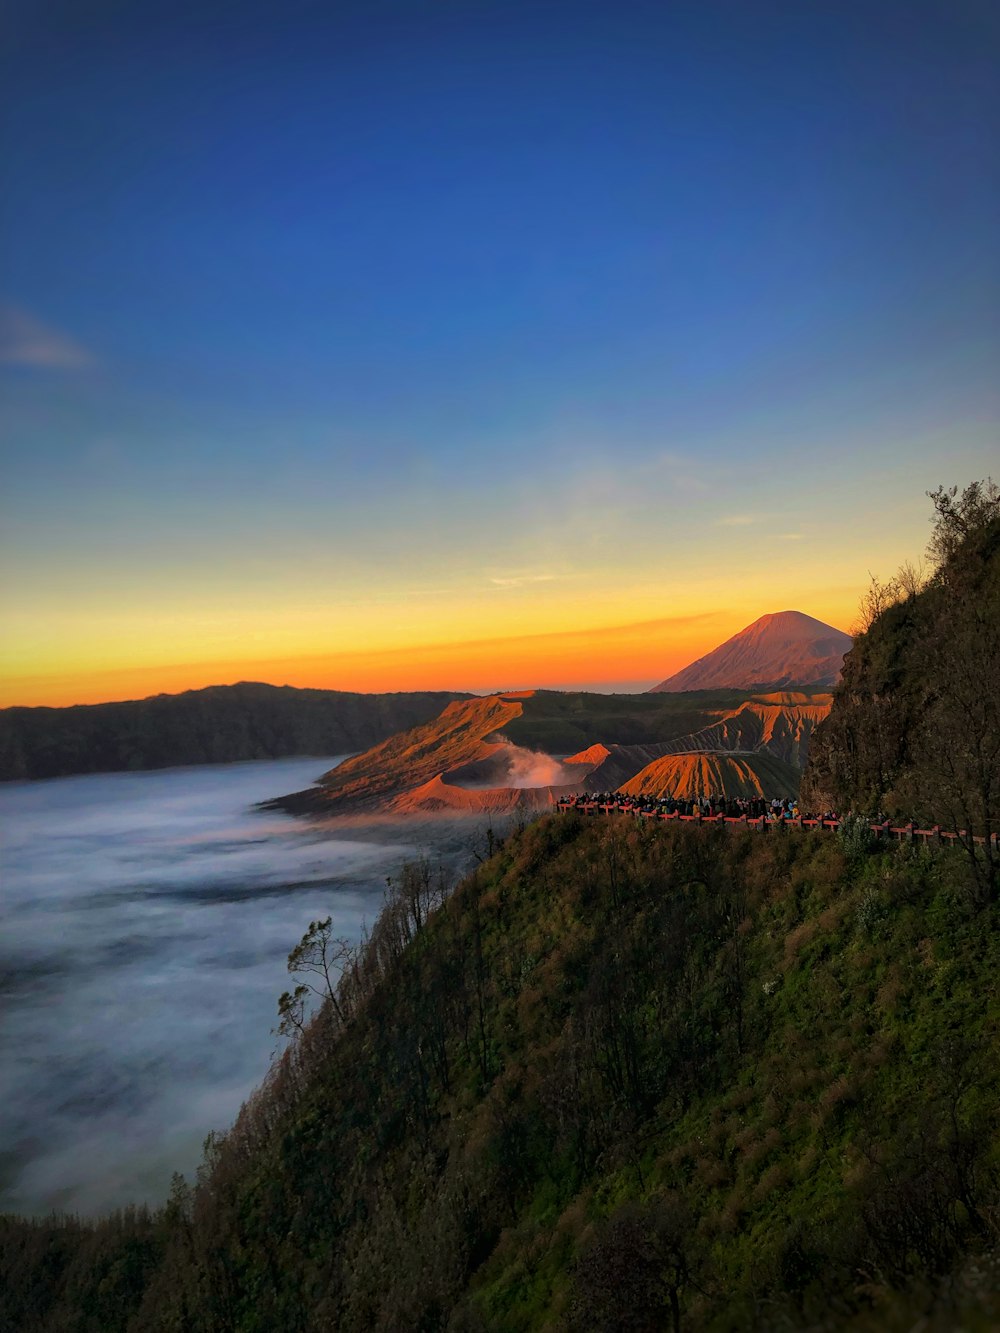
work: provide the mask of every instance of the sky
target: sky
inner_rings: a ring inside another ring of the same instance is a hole
[[[928,490],[1000,473],[1000,12],[991,1],[706,0],[678,3],[495,0],[313,3],[0,0],[0,705],[92,702],[246,679],[347,689],[647,688],[765,613],[794,608],[849,630],[867,580],[920,556],[930,532]]]

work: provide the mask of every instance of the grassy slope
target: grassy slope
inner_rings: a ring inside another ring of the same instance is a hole
[[[963,863],[906,849],[850,856],[840,839],[793,832],[768,838],[562,816],[540,820],[470,878],[393,961],[354,1021],[336,1038],[315,1027],[301,1053],[301,1074],[281,1068],[227,1141],[215,1145],[194,1207],[89,1246],[87,1261],[72,1233],[54,1232],[39,1303],[61,1294],[68,1310],[115,1300],[133,1316],[99,1323],[55,1316],[13,1325],[31,1329],[339,1330],[669,1328],[663,1274],[684,1270],[677,1295],[685,1328],[847,1326],[906,1329],[936,1294],[935,1328],[992,1329],[1000,1315],[988,1264],[966,1256],[988,1249],[997,1206],[1000,948],[993,908],[973,913],[963,893]],[[39,1269],[38,1246],[17,1227],[0,1232],[11,1292],[28,1290]],[[944,1289],[939,1275],[965,1265],[963,1281]]]
[[[321,812],[334,808],[377,808],[396,795],[422,786],[441,773],[489,758],[499,747],[488,739],[505,728],[521,714],[522,700],[500,696],[489,696],[450,704],[439,716],[423,724],[393,736],[378,745],[346,761],[322,776],[320,785],[270,803],[294,811]]]

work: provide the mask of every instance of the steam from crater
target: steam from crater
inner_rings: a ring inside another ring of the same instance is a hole
[[[511,745],[505,785],[518,789],[554,786],[567,786],[578,784],[581,779],[581,767],[566,765],[549,755]]]

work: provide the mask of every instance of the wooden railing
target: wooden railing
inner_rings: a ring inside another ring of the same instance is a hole
[[[786,827],[836,832],[842,823],[839,819],[795,818],[770,819],[765,815],[757,817],[695,814],[687,815],[667,811],[647,804],[626,799],[605,802],[565,799],[558,800],[556,808],[563,813],[573,809],[584,816],[626,814],[638,818],[726,826],[737,830],[745,828],[764,832]],[[941,846],[969,843],[969,834],[964,830],[957,832],[947,831],[936,825],[930,828],[918,828],[915,824],[893,825],[888,820],[883,823],[871,823],[871,831],[878,839]],[[971,842],[982,845],[989,841],[994,848],[998,848],[998,833],[989,836],[972,835]]]

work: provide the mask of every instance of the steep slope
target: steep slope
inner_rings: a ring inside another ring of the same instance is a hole
[[[830,689],[839,677],[844,656],[853,644],[850,636],[801,612],[784,611],[763,616],[711,652],[653,688],[650,693],[674,692],[726,688],[753,690],[802,687]]]
[[[564,761],[568,767],[580,766],[580,784],[593,791],[614,790],[634,777],[648,765],[667,756],[703,752],[758,752],[775,757],[800,772],[807,760],[810,738],[814,728],[829,712],[831,695],[823,694],[788,693],[759,695],[726,712],[707,727],[667,742],[643,745],[594,745]],[[787,794],[782,781],[778,794]]]
[[[0,1327],[28,1333],[261,1333],[421,1329],[429,1333],[623,1333],[627,1330],[848,1329],[855,1333],[988,1333],[1000,1327],[1000,891],[985,872],[992,844],[931,848],[871,842],[861,820],[827,836],[793,828],[764,834],[630,819],[590,819],[571,813],[529,824],[448,895],[435,889],[429,867],[411,867],[392,885],[383,915],[313,1020],[273,1066],[229,1133],[210,1135],[194,1189],[179,1179],[159,1213],[130,1209],[90,1226],[76,1218],[0,1219]],[[954,541],[928,587],[883,611],[863,639],[830,715],[824,775],[864,793],[871,782],[905,783],[936,812],[975,793],[986,832],[995,826],[1000,747],[1000,514],[973,525],[964,504]]]
[[[296,755],[329,755],[365,749],[393,734],[436,717],[450,701],[470,696],[447,692],[365,694],[243,683],[125,702],[57,708],[9,708],[0,710],[0,780],[44,779],[63,775],[275,758]]]
[[[800,775],[798,770],[775,756],[765,753],[742,754],[693,752],[686,754],[672,754],[655,760],[622,785],[620,790],[628,795],[656,797],[695,797],[721,795],[728,797],[794,797],[797,793]]]
[[[475,871],[436,912],[407,894],[393,898],[336,998],[274,1067],[229,1134],[211,1136],[197,1186],[176,1185],[167,1206],[153,1218],[136,1209],[102,1222],[0,1219],[0,1326],[29,1333],[262,1333],[266,1330],[458,1333],[623,1333],[627,1330],[848,1329],[877,1333],[1000,1327],[997,1238],[1000,1069],[1000,934],[995,907],[970,917],[951,860],[852,850],[844,840],[789,830],[781,837],[565,815],[538,821]]]
[[[449,704],[437,719],[400,734],[328,771],[316,787],[267,802],[265,808],[280,808],[296,813],[322,814],[352,810],[384,809],[392,799],[418,788],[449,771],[492,759],[505,745],[494,736],[522,712],[525,694],[488,696]]]
[[[614,791],[654,761],[675,752],[675,743],[666,742],[658,744],[594,746],[566,760],[566,765],[571,769],[578,767],[580,771],[580,787],[590,791]],[[593,765],[588,771],[588,760],[593,760]]]
[[[796,768],[802,769],[807,759],[810,740],[813,730],[829,713],[832,695],[816,695],[809,704],[790,704],[756,700],[749,702],[733,713],[699,732],[679,739],[673,746],[674,753],[694,751],[735,751],[744,752],[764,750]]]
[[[988,836],[1000,832],[1000,490],[975,482],[957,500],[955,492],[938,491],[933,497],[939,515],[930,552],[941,560],[922,589],[905,589],[897,579],[878,591],[872,622],[848,656],[828,719],[818,728],[803,785],[804,796],[810,803],[935,823],[961,837],[982,895],[1000,896],[1000,855]],[[987,839],[977,852],[970,834]]]

